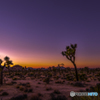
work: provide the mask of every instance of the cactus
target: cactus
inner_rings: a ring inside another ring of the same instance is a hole
[[[78,76],[77,68],[75,62],[75,54],[77,46],[77,44],[73,45],[72,43],[71,46],[66,46],[66,51],[62,51],[61,55],[62,53],[63,56],[67,56],[65,57],[72,62],[75,68],[76,78],[77,81],[79,81]]]

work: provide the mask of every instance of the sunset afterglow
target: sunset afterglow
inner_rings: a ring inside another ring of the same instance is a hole
[[[84,66],[93,67],[100,67],[100,52],[99,54],[100,48],[99,44],[100,42],[100,19],[99,21],[100,16],[99,9],[98,10],[99,4],[99,2],[97,6],[97,2],[94,8],[92,4],[96,3],[91,1],[91,3],[87,2],[88,3],[80,2],[79,2],[67,0],[62,1],[62,3],[56,0],[52,1],[53,0],[48,0],[44,2],[40,0],[40,2],[36,1],[38,0],[33,0],[33,2],[28,1],[26,0],[22,2],[19,4],[17,0],[13,0],[11,4],[9,0],[5,2],[1,2],[0,10],[1,8],[0,14],[0,20],[1,18],[0,27],[0,57],[4,62],[4,57],[7,56],[13,61],[14,65],[18,64],[23,66],[36,68],[37,67],[43,67],[56,66],[61,63],[64,63],[65,68],[66,67],[73,67],[73,64],[68,60],[67,60],[65,56],[62,56],[61,52],[65,50],[66,46],[70,45],[71,43],[73,44],[77,43],[76,56],[76,61],[77,67],[86,67]]]

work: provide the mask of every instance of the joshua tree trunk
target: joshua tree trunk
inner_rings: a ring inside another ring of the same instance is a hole
[[[10,69],[8,65],[9,76],[10,74]]]
[[[77,68],[75,63],[73,62],[72,62],[75,68],[76,78],[77,81],[79,81],[78,76]]]
[[[10,68],[9,70],[9,76],[10,74]]]
[[[1,75],[0,80],[0,84],[3,85],[3,70],[1,70],[0,73]]]

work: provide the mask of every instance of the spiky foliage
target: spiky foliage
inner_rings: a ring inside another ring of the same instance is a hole
[[[62,51],[61,53],[63,56],[67,56],[65,57],[72,62],[75,68],[76,77],[77,81],[79,80],[78,77],[77,68],[75,62],[75,56],[77,45],[77,44],[72,45],[74,44],[69,45],[71,46],[66,46],[66,51]]]
[[[8,62],[10,58],[7,56],[3,59],[7,62],[7,60]]]

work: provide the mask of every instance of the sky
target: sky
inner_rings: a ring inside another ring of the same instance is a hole
[[[18,64],[23,66],[36,68],[41,67],[57,66],[59,64],[64,63],[65,68],[66,67],[74,67],[72,63],[64,56],[62,56],[61,52],[66,50],[66,46],[70,46],[70,44],[77,44],[76,55],[76,59],[75,64],[76,62],[77,67],[86,67],[84,66],[93,67],[100,67],[100,0],[0,0],[0,57],[4,62],[4,57],[7,56],[13,61],[14,65]]]

